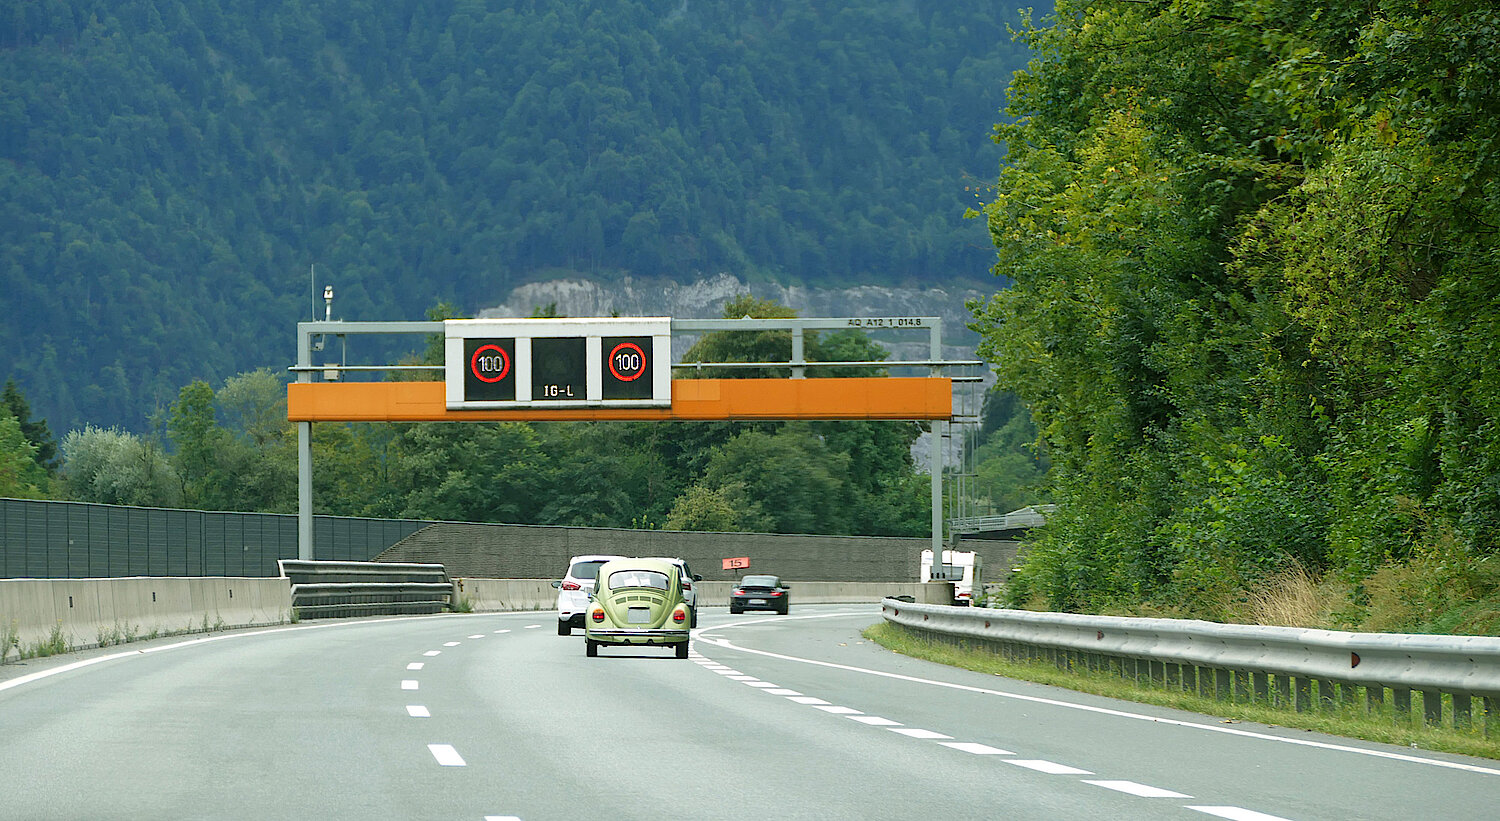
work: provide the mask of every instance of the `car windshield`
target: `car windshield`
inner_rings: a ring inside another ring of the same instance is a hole
[[[593,580],[597,578],[599,567],[605,562],[601,561],[592,561],[588,562],[580,562],[573,565],[569,571],[569,575],[573,578],[583,580]]]
[[[741,582],[741,587],[776,587],[779,583],[779,578],[774,576],[745,576]]]
[[[634,569],[636,570],[624,570],[613,572],[609,577],[609,588],[614,589],[629,587],[647,587],[668,590],[669,582],[667,575],[657,571]]]

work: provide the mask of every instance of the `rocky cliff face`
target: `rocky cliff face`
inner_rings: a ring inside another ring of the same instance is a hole
[[[528,317],[535,309],[555,302],[559,313],[568,316],[669,316],[680,319],[719,318],[726,302],[747,292],[761,299],[772,299],[797,310],[803,317],[864,317],[941,316],[945,359],[971,359],[979,337],[966,327],[972,316],[964,306],[965,300],[986,298],[991,292],[970,285],[950,288],[896,288],[873,286],[833,289],[745,282],[726,273],[688,283],[627,278],[616,282],[567,279],[528,284],[515,289],[505,303],[480,311],[480,318]],[[911,333],[881,341],[891,346],[894,357],[926,359],[926,341]]]

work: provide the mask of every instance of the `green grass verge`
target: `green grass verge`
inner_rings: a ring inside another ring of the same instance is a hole
[[[1420,717],[1420,707],[1414,706],[1415,717],[1396,714],[1388,704],[1382,709],[1368,713],[1363,705],[1340,706],[1330,711],[1300,712],[1259,704],[1227,702],[1182,691],[1144,687],[1111,674],[1086,670],[1061,670],[1051,663],[1018,663],[975,643],[961,645],[934,640],[884,621],[864,630],[865,637],[897,653],[987,674],[1051,685],[1106,697],[1178,709],[1215,717],[1222,723],[1254,722],[1422,749],[1500,760],[1500,739],[1484,737],[1480,726],[1467,729],[1425,726]]]

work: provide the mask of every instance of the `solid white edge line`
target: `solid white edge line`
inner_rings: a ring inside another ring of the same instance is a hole
[[[771,658],[916,683],[1105,715],[1247,738],[1367,756],[1489,775],[1500,776],[1500,769],[1440,760],[1381,750],[1376,750],[1299,738],[1285,737],[1227,727],[1088,705],[1048,698],[1007,692],[824,661],[804,658],[744,647],[725,639],[704,639],[717,646]],[[784,618],[828,618],[836,616],[870,616],[870,613],[839,613]],[[740,624],[715,626],[719,629]]]
[[[1287,819],[1280,817],[1232,806],[1186,806],[1187,809],[1234,821],[1289,821]]]
[[[0,692],[75,670],[114,660],[197,646],[214,642],[295,631],[321,630],[401,621],[483,617],[516,614],[494,613],[476,614],[448,614],[381,618],[306,625],[285,625],[260,629],[252,629],[190,639],[170,644],[129,650],[67,664],[0,682]],[[423,654],[429,656],[439,655],[441,651],[429,651]]]
[[[428,749],[440,765],[461,767],[466,765],[465,761],[452,745],[444,744],[427,744]]]
[[[1159,798],[1192,799],[1192,796],[1127,780],[1083,780],[1084,783],[1144,798]]]

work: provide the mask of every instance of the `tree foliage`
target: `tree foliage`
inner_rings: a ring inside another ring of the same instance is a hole
[[[247,5],[206,0],[50,0],[5,4],[0,18],[0,291],[0,345],[14,353],[15,378],[59,431],[94,424],[133,427],[194,379],[217,385],[233,374],[291,360],[292,321],[322,311],[309,285],[337,284],[339,315],[362,320],[409,319],[417,306],[445,300],[473,313],[527,282],[561,276],[695,278],[727,271],[747,280],[933,283],[984,270],[983,237],[961,218],[967,180],[990,175],[999,151],[981,138],[1002,102],[1004,79],[1027,55],[1005,32],[1010,7],[972,0],[927,4],[873,0],[831,5],[804,0],[746,3],[635,0],[492,3],[420,0],[275,0]]]
[[[1052,607],[1097,608],[1144,600],[1223,617],[1235,595],[1288,561],[1361,579],[1387,562],[1437,551],[1460,563],[1500,549],[1500,449],[1493,434],[1500,414],[1500,278],[1496,277],[1500,182],[1500,12],[1478,0],[1378,1],[1352,6],[1261,0],[1146,3],[1061,0],[1054,16],[1025,30],[1038,58],[1011,83],[1010,122],[995,127],[1008,161],[981,208],[999,255],[995,270],[1016,284],[975,309],[985,355],[999,364],[1002,385],[1031,406],[1051,464],[1048,493],[1062,506],[1014,589],[1018,601],[1034,596]]]

